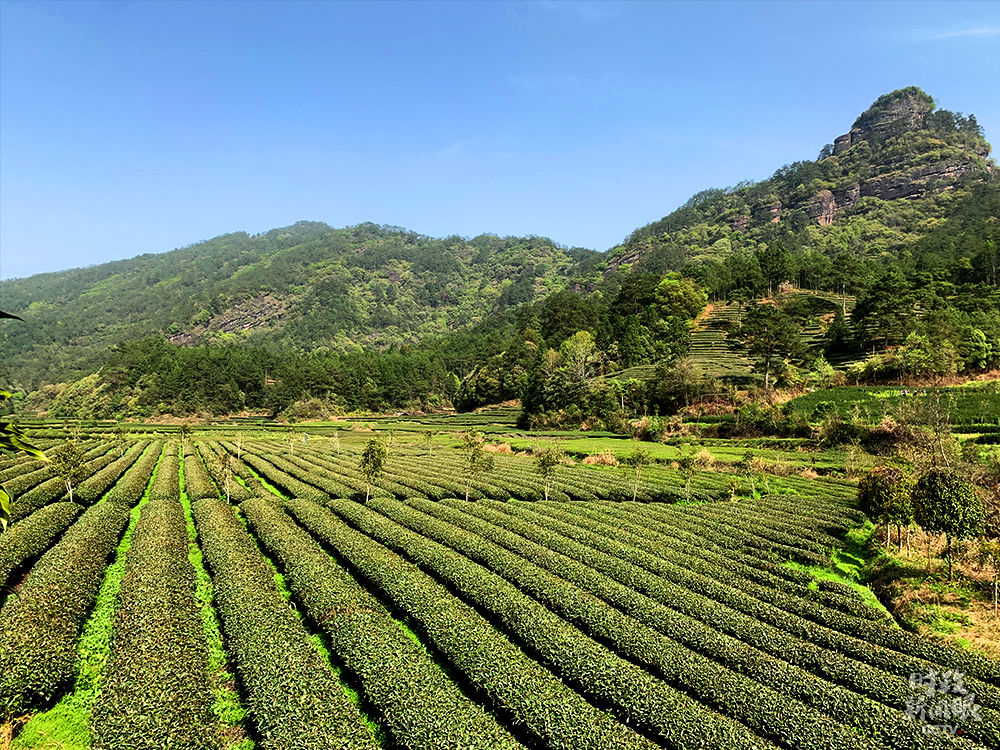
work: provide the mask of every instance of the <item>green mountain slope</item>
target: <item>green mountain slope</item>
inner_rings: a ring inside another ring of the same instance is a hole
[[[359,345],[381,348],[473,325],[492,313],[545,297],[578,276],[592,274],[598,252],[564,248],[541,237],[515,238],[483,235],[470,240],[454,237],[435,239],[397,228],[364,224],[337,231],[321,223],[304,222],[256,236],[234,233],[166,253],[56,273],[0,282],[0,295],[5,309],[25,317],[28,326],[5,326],[0,333],[5,362],[15,380],[24,387],[76,377],[99,368],[109,345],[161,333],[175,344],[226,343],[266,344],[298,351],[344,351]]]
[[[678,210],[639,229],[606,254],[560,246],[542,237],[431,238],[395,227],[364,224],[340,230],[308,221],[255,236],[235,233],[162,254],[0,283],[0,306],[28,322],[0,327],[2,379],[22,391],[77,380],[78,388],[49,387],[31,402],[58,415],[135,415],[269,409],[276,412],[316,399],[337,410],[434,407],[450,403],[470,407],[523,397],[526,411],[556,415],[548,424],[607,423],[615,405],[667,410],[678,401],[669,384],[716,378],[737,382],[750,380],[748,353],[736,349],[735,323],[763,297],[793,319],[800,341],[780,357],[809,371],[821,351],[832,364],[847,365],[883,351],[890,359],[852,373],[856,379],[981,371],[1000,366],[1000,177],[976,118],[938,109],[922,90],[909,87],[881,97],[815,159],[781,167],[768,180],[698,193]],[[585,378],[641,371],[650,391],[586,393]],[[686,380],[669,369],[688,354]],[[694,322],[709,299],[715,312]]]
[[[766,181],[741,183],[732,188],[703,190],[674,212],[633,232],[609,257],[609,273],[625,265],[656,273],[688,267],[720,298],[739,286],[760,287],[755,278],[761,269],[717,265],[731,255],[748,255],[761,246],[781,242],[787,250],[830,260],[844,252],[863,259],[904,252],[946,222],[970,199],[997,203],[996,168],[989,155],[991,149],[974,117],[936,109],[932,97],[912,86],[881,97],[856,120],[850,131],[822,149],[817,160],[797,162],[780,168]],[[813,286],[816,278],[794,278],[803,286]]]

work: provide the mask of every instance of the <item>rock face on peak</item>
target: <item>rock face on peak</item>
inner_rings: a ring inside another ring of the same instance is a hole
[[[994,178],[995,168],[989,146],[974,116],[936,108],[933,98],[917,87],[908,87],[881,96],[856,119],[849,131],[824,148],[816,160],[796,162],[778,169],[768,180],[744,183],[728,190],[702,190],[673,213],[634,231],[611,255],[607,268],[613,270],[619,257],[636,267],[678,270],[686,259],[698,264],[742,245],[749,245],[780,234],[792,235],[854,222],[861,234],[862,224],[885,220],[881,248],[900,248],[925,231],[914,217],[924,220],[945,215],[956,191],[963,193]],[[802,243],[816,247],[826,235],[813,231]]]
[[[928,116],[934,109],[934,99],[918,88],[908,87],[882,96],[867,110],[858,117],[849,133],[838,137],[835,141],[835,154],[841,153],[862,140],[880,140],[910,130],[918,130],[922,128]]]

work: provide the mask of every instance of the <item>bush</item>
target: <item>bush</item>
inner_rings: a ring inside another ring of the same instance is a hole
[[[114,614],[109,656],[92,716],[95,750],[152,750],[163,747],[164,736],[186,750],[200,750],[219,746],[210,729],[214,723],[212,708],[213,697],[208,678],[208,654],[199,605],[194,596],[194,570],[189,561],[187,528],[179,497],[160,497],[145,504],[135,528],[128,557],[128,570],[121,583]]]
[[[75,523],[58,544],[47,552],[33,568],[24,587],[0,611],[0,717],[5,722],[28,711],[46,705],[70,684],[76,673],[77,654],[76,641],[85,618],[99,590],[107,564],[129,519],[129,510],[117,504],[103,503],[92,507]]]
[[[193,504],[193,512],[205,559],[213,578],[213,584],[226,642],[247,693],[247,703],[254,716],[259,733],[272,747],[287,747],[299,750],[327,750],[332,746],[346,750],[376,747],[363,723],[360,713],[347,697],[329,665],[313,647],[309,635],[274,583],[274,570],[262,556],[229,505],[214,497]]]

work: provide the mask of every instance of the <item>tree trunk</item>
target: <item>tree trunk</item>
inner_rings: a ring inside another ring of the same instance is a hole
[[[945,554],[948,561],[948,567],[949,581],[953,581],[952,563],[951,544],[951,538],[950,534],[946,533],[946,543]]]
[[[71,481],[67,479],[65,481],[69,497],[69,502],[73,502],[73,490]]]

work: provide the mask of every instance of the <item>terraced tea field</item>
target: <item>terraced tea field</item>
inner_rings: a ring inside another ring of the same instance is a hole
[[[816,581],[802,566],[831,567],[848,529],[861,521],[849,484],[819,479],[792,485],[797,493],[722,501],[725,478],[702,472],[688,491],[669,468],[650,469],[636,486],[627,472],[603,466],[561,466],[547,502],[530,457],[499,455],[495,471],[475,477],[466,503],[462,457],[455,451],[394,450],[368,504],[355,447],[323,442],[190,440],[182,444],[152,438],[113,450],[105,443],[89,443],[85,478],[69,503],[49,469],[29,460],[0,459],[0,480],[18,487],[17,521],[0,538],[0,572],[12,588],[0,611],[0,706],[15,748],[544,748],[609,750],[623,748],[955,749],[1000,746],[1000,664],[977,654],[921,639],[900,629],[850,585]]]

